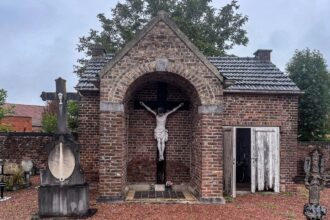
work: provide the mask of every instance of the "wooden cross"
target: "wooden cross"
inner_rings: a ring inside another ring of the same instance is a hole
[[[165,112],[168,109],[172,109],[177,106],[183,102],[173,101],[167,101],[167,83],[161,82],[160,81],[157,85],[157,101],[143,101],[144,103],[152,109],[156,109],[160,107],[164,109]],[[144,109],[144,107],[139,104],[139,101],[142,101],[140,100],[135,100],[134,104],[134,108],[137,109]],[[183,106],[178,110],[189,110],[189,102],[184,102],[184,106]]]
[[[157,101],[145,101],[144,103],[152,109],[163,108],[166,113],[167,108],[168,109],[172,109],[178,106],[181,102],[171,101],[167,101],[167,83],[161,82],[159,82],[157,86]],[[164,156],[164,160],[160,161],[158,159],[159,153],[157,148],[157,154],[156,158],[157,162],[156,181],[157,184],[165,184],[166,182],[166,151],[165,149]],[[134,108],[137,109],[144,109],[144,107],[140,105],[139,100],[135,100]],[[183,106],[178,110],[188,110],[189,108],[189,102],[184,102],[184,106]]]
[[[56,92],[42,92],[41,97],[43,101],[47,101],[54,100],[58,101],[57,118],[57,129],[56,133],[61,134],[68,134],[69,132],[67,122],[67,101],[70,100],[79,100],[79,95],[76,93],[67,93],[66,90],[66,80],[62,79],[63,78],[59,78],[55,80],[56,84]]]

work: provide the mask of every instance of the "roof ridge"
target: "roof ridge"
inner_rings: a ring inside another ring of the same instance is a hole
[[[24,106],[39,107],[45,107],[47,106],[40,105],[26,104],[11,103],[6,103],[8,102],[4,103],[4,105],[13,105],[18,106],[16,105]]]
[[[138,32],[131,41],[130,41],[117,53],[113,59],[105,65],[103,69],[99,72],[99,76],[101,77],[129,52],[136,44],[142,40],[144,36],[148,34],[159,22],[164,22],[173,32],[186,46],[190,50],[191,50],[196,57],[222,82],[224,81],[224,77],[222,75],[217,69],[201,51],[192,43],[189,39],[177,26],[174,21],[172,21],[166,13],[160,11],[157,16],[153,18],[145,25],[143,29]]]

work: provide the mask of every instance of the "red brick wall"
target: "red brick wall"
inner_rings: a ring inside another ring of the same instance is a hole
[[[39,133],[18,133],[12,132],[14,133],[0,133],[0,159],[4,159],[9,161],[21,164],[22,159],[28,158],[33,160],[34,166],[40,169],[46,167],[47,157],[47,153],[44,147],[48,144],[53,140],[53,136],[51,135]]]
[[[11,127],[11,131],[20,132],[31,132],[32,130],[32,119],[31,117],[13,116],[7,116],[0,120],[0,124],[8,125]]]
[[[104,198],[116,198],[123,193],[118,189],[123,189],[125,185],[117,185],[126,183],[125,175],[126,171],[126,155],[128,148],[129,139],[125,133],[128,129],[129,114],[121,113],[117,112],[116,108],[122,109],[122,105],[127,106],[127,98],[131,98],[134,93],[130,88],[138,81],[143,78],[146,82],[151,79],[144,77],[151,74],[154,76],[161,76],[166,73],[177,77],[172,77],[173,83],[177,83],[190,84],[182,87],[186,92],[192,91],[196,98],[198,105],[221,105],[222,101],[222,85],[219,79],[212,71],[172,30],[166,23],[160,21],[132,48],[110,69],[109,66],[102,71],[105,74],[101,76],[100,87],[100,100],[103,104],[116,107],[107,111],[101,112],[100,119],[100,192]],[[190,175],[193,179],[192,184],[197,187],[199,192],[207,197],[221,197],[222,171],[218,170],[220,162],[214,162],[213,166],[209,168],[209,172],[203,176],[202,173],[206,167],[202,163],[208,164],[202,157],[214,159],[212,154],[221,153],[221,145],[210,140],[212,135],[217,137],[221,137],[221,130],[208,136],[204,130],[196,133],[204,136],[198,139],[197,135],[190,140],[197,144],[202,143],[203,148],[199,149],[201,145],[192,146],[196,148],[193,152],[201,153],[201,155],[196,155],[192,161],[197,163],[190,166],[193,167]],[[168,62],[165,68],[165,71],[157,72],[156,61],[160,58],[166,58]],[[203,178],[207,178],[205,187],[202,189]],[[111,155],[117,150],[116,156]],[[124,170],[119,174],[119,169]],[[164,78],[162,81],[168,80],[168,78]],[[179,115],[172,117],[182,117]],[[106,168],[110,166],[112,170]],[[117,169],[117,173],[112,171]],[[196,116],[197,120],[201,119]],[[193,88],[191,91],[189,86]]]
[[[109,198],[110,200],[114,199],[121,199],[122,195],[126,182],[126,173],[127,153],[126,122],[126,117],[124,112],[107,112],[101,111],[100,118],[101,116],[100,125],[101,129],[99,151],[99,193],[102,199],[106,200]]]
[[[209,113],[207,114],[200,114],[199,125],[198,123],[199,136],[198,136],[200,140],[198,148],[201,148],[201,155],[199,156],[201,161],[201,188],[197,187],[198,196],[200,196],[202,200],[217,199],[223,195],[223,148],[222,137],[223,113]]]
[[[81,150],[81,159],[82,167],[86,175],[86,180],[90,183],[92,188],[95,188],[99,179],[98,172],[99,174],[99,167],[98,163],[99,155],[99,93],[83,93],[79,102],[78,133],[78,140],[80,144]]]
[[[281,184],[292,184],[297,173],[297,167],[296,163],[297,159],[297,127],[298,105],[298,96],[294,95],[266,95],[232,94],[225,94],[224,98],[225,108],[223,125],[230,126],[267,126],[280,127],[280,178]]]

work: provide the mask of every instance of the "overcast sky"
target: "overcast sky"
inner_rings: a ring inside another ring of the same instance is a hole
[[[100,25],[95,15],[101,12],[108,15],[118,0],[99,0],[95,1],[83,0],[0,0],[0,87],[8,91],[8,98],[6,102],[26,104],[44,104],[40,98],[41,91],[55,91],[54,79],[61,77],[66,79],[68,90],[73,91],[78,79],[73,72],[73,66],[80,55],[76,50],[76,46],[79,37],[87,34],[90,28],[99,29]],[[321,50],[329,65],[330,61],[330,0],[278,0],[274,1],[256,0],[238,0],[241,7],[240,12],[249,16],[249,20],[246,28],[250,42],[246,47],[236,47],[230,52],[239,56],[250,56],[258,49],[272,49],[272,61],[284,72],[286,64],[292,56],[295,49],[308,48]],[[230,1],[213,0],[213,5],[218,8]]]

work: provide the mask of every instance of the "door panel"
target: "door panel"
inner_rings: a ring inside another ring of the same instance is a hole
[[[224,165],[224,193],[227,197],[228,196],[236,197],[236,162],[235,157],[236,159],[235,142],[235,129],[232,127],[225,127],[223,128],[224,138],[224,159],[223,157]]]
[[[273,127],[261,127],[257,128],[252,128],[251,131],[251,192],[273,189],[275,192],[279,192],[279,128]]]

